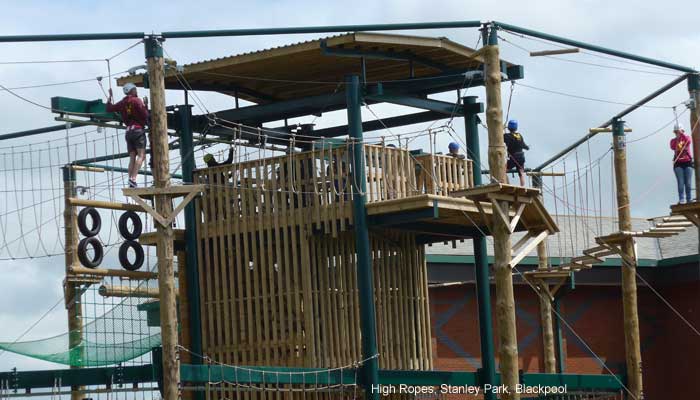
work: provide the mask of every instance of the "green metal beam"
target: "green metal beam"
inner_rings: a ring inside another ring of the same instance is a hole
[[[41,388],[54,388],[60,383],[60,387],[79,386],[110,386],[114,384],[133,384],[155,382],[156,378],[151,365],[141,366],[107,367],[49,370],[0,372],[0,381],[9,383],[9,389],[26,391]]]
[[[422,109],[441,113],[447,116],[462,116],[464,111],[461,104],[456,104],[443,101],[429,99],[410,96],[406,96],[386,95],[368,95],[364,98],[371,100]]]
[[[336,370],[330,371],[326,369],[316,368],[277,367],[263,366],[242,367],[238,366],[226,366],[213,364],[201,365],[181,364],[181,378],[182,382],[197,383],[217,382],[223,380],[234,383],[258,384],[265,383],[269,384],[328,385],[337,385],[344,384],[351,385],[356,383],[357,370],[353,369]]]
[[[33,129],[5,134],[0,135],[0,141],[5,140],[18,138],[36,135],[46,133],[65,130],[66,128],[66,124],[60,124],[62,125],[57,125],[49,127]]]
[[[350,137],[353,141],[352,146],[352,172],[356,179],[357,184],[352,184],[355,249],[357,257],[357,280],[360,309],[360,323],[362,342],[362,356],[364,361],[361,368],[363,382],[366,400],[378,400],[379,394],[371,389],[378,383],[378,360],[375,300],[373,277],[373,266],[371,260],[366,208],[366,193],[365,160],[363,140],[361,108],[362,104],[362,88],[360,84],[360,78],[356,75],[346,77],[345,93],[346,97],[347,117]]]
[[[4,42],[8,43],[13,42],[39,42],[62,41],[82,41],[105,40],[117,40],[138,39],[142,39],[146,36],[144,32],[122,32],[118,33],[94,33],[72,34],[57,34],[35,35],[18,35],[0,36],[0,43]]]
[[[528,387],[535,387],[539,385],[546,386],[562,386],[566,385],[569,391],[574,390],[591,390],[616,392],[622,389],[623,376],[619,375],[598,375],[576,374],[557,374],[535,373],[524,373],[522,376],[522,384]]]
[[[314,96],[298,99],[287,100],[269,104],[255,105],[219,111],[215,113],[216,118],[234,122],[244,122],[248,124],[254,124],[310,115],[316,115],[322,112],[329,112],[344,109],[346,106],[344,93],[339,93]],[[367,86],[368,93],[375,94],[407,95],[416,94],[424,95],[443,92],[460,88],[483,85],[483,77],[476,76],[472,80],[466,74],[479,74],[480,71],[468,71],[458,73],[403,80],[399,82],[388,82]],[[207,115],[199,115],[194,117],[196,127],[208,126],[209,119]],[[370,105],[375,101],[369,101]]]
[[[443,113],[432,111],[426,111],[424,112],[416,113],[387,118],[379,120],[368,121],[364,121],[362,125],[363,132],[367,132],[402,126],[403,126],[438,120],[447,118]],[[314,136],[329,138],[339,136],[344,136],[348,134],[348,129],[347,125],[338,126],[315,130],[309,133]]]
[[[194,354],[203,354],[202,347],[202,335],[199,282],[198,245],[196,232],[197,226],[197,217],[194,202],[190,202],[185,208],[185,255],[186,259],[185,270],[187,285],[187,293],[189,312],[189,334],[190,340],[189,347]],[[191,105],[178,106],[176,113],[180,121],[180,153],[182,165],[183,184],[193,183],[193,173],[196,167],[193,138],[191,126]],[[192,364],[201,364],[201,358],[193,355]]]
[[[489,262],[487,252],[486,238],[482,231],[477,235],[473,236],[474,259],[477,295],[477,310],[479,323],[480,345],[482,364],[481,372],[484,384],[496,385],[495,349],[494,342],[489,277]],[[477,103],[477,96],[467,96],[462,98],[464,106],[471,111],[464,114],[464,119],[467,150],[468,158],[472,159],[472,171],[475,187],[482,184],[480,151],[478,125],[480,121],[477,114],[483,111],[483,103]],[[492,400],[496,398],[495,394],[487,391],[484,395],[486,400]]]
[[[408,384],[416,386],[438,386],[444,384],[452,386],[459,386],[464,385],[475,386],[480,384],[477,372],[441,371],[426,371],[404,370],[379,370],[379,383],[382,385],[393,385]]]
[[[101,121],[122,121],[118,113],[106,112],[106,104],[100,99],[87,101],[83,100],[57,96],[51,98],[51,111],[55,113],[82,116]]]
[[[387,24],[343,25],[329,26],[291,27],[279,28],[264,28],[221,30],[187,31],[170,31],[162,32],[162,36],[167,39],[180,38],[193,38],[227,36],[250,36],[271,35],[294,34],[329,33],[343,33],[355,31],[384,31],[407,30],[441,29],[452,28],[475,28],[481,25],[481,21],[452,21],[446,22],[407,23]]]
[[[537,31],[496,21],[493,21],[493,24],[500,29],[546,40],[593,51],[639,62],[679,71],[693,73],[697,71],[693,68],[637,55],[619,51],[566,38]]]

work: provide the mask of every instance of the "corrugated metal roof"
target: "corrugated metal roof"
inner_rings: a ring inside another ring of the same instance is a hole
[[[481,65],[481,59],[475,50],[444,38],[358,32],[354,32],[310,40],[186,64],[179,78],[173,68],[166,71],[166,89],[183,89],[183,79],[191,89],[215,91],[230,94],[235,94],[242,99],[258,103],[265,103],[334,93],[347,75],[365,73],[368,82],[376,81],[387,82],[412,78],[425,79],[449,72],[462,71],[477,68]],[[117,82],[122,85],[128,82],[143,84],[143,74],[119,78]],[[359,55],[366,57],[363,65],[360,61]]]

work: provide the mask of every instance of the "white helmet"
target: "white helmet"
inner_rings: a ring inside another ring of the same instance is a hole
[[[136,89],[136,85],[132,83],[128,83],[124,85],[123,90],[124,94],[127,95],[134,89]]]
[[[677,122],[677,123],[674,124],[674,129],[673,127],[674,132],[677,131],[684,131],[683,125]]]

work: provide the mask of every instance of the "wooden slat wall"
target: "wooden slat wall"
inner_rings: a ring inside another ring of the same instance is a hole
[[[200,279],[202,303],[203,347],[206,355],[218,361],[240,365],[302,366],[327,368],[351,365],[361,359],[360,317],[351,203],[352,179],[349,169],[348,149],[342,146],[285,156],[248,161],[198,171],[194,182],[208,184],[204,194],[197,200]],[[409,233],[386,230],[370,237],[376,293],[379,360],[381,368],[422,370],[432,368],[430,328],[424,248]],[[410,196],[435,190],[438,194],[471,186],[471,161],[442,156],[424,156],[417,161],[405,150],[380,146],[366,146],[367,196],[374,202]],[[213,397],[259,398],[252,394],[229,392],[230,388]],[[426,174],[427,168],[439,172],[438,182]],[[435,162],[435,169],[425,161]]]

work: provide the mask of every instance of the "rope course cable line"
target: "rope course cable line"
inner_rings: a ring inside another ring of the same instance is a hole
[[[678,73],[664,72],[653,71],[629,68],[600,64],[577,60],[555,56],[549,55],[543,57],[559,61],[603,68],[623,71],[626,72],[634,72],[657,75],[673,76],[678,77],[683,75]],[[532,51],[509,40],[501,36],[498,38],[512,46],[529,54]]]
[[[604,103],[611,104],[630,106],[637,106],[641,108],[664,109],[672,109],[674,106],[653,106],[655,105],[629,103],[595,98],[568,93],[549,89],[542,88],[517,82],[516,84],[523,87],[547,93],[573,98]]]
[[[605,55],[583,49],[579,49],[578,52],[595,57],[630,65],[634,65],[638,67],[653,69],[664,71],[670,71],[670,69],[663,67],[640,62]],[[501,28],[501,32],[527,40],[541,43],[550,46],[554,46],[563,49],[569,47],[559,43],[533,37],[514,32],[507,29]]]

